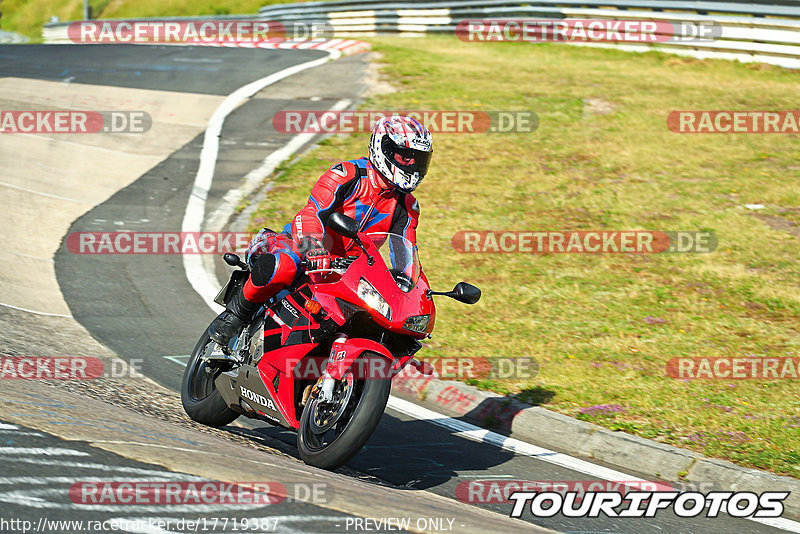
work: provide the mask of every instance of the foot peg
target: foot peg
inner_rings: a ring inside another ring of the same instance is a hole
[[[224,353],[222,349],[218,343],[214,343],[213,347],[209,346],[202,358],[207,362],[226,362],[237,363],[239,360],[231,354]]]

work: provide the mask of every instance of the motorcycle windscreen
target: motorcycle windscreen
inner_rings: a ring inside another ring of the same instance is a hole
[[[397,234],[385,233],[370,233],[366,235],[377,248],[386,266],[399,288],[404,292],[410,292],[417,284],[421,271],[417,247],[407,239]]]

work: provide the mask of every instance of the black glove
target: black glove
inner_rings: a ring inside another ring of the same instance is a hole
[[[306,270],[329,269],[331,264],[331,256],[327,249],[322,244],[319,240],[313,237],[305,236],[298,246],[298,249],[302,255],[306,263]]]

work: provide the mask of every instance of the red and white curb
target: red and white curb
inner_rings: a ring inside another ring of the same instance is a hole
[[[327,39],[325,40],[272,40],[257,42],[207,43],[187,44],[182,44],[179,46],[197,46],[239,48],[281,49],[298,50],[320,50],[337,51],[344,55],[349,55],[367,51],[371,48],[368,42],[350,39]]]
[[[295,39],[289,40],[276,38],[260,41],[222,42],[165,43],[130,43],[142,46],[162,45],[167,46],[188,46],[260,49],[305,50],[322,50],[336,52],[342,55],[350,55],[369,51],[370,44],[362,40],[337,38],[327,39]],[[51,30],[43,33],[46,44],[79,44],[100,46],[104,43],[77,43],[67,37],[66,32],[56,32]]]

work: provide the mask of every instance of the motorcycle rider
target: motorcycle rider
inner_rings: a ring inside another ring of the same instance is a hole
[[[337,163],[322,175],[313,187],[307,204],[279,234],[264,228],[250,243],[246,252],[251,274],[242,289],[232,297],[225,310],[210,324],[209,333],[212,340],[223,346],[245,326],[264,302],[292,283],[303,271],[303,259],[307,270],[329,269],[332,256],[358,255],[362,252],[352,241],[326,229],[327,218],[336,211],[357,220],[362,231],[394,233],[403,236],[416,246],[416,231],[419,215],[419,204],[412,193],[427,174],[433,150],[431,133],[423,124],[411,117],[393,115],[379,119],[372,130],[368,157]]]

